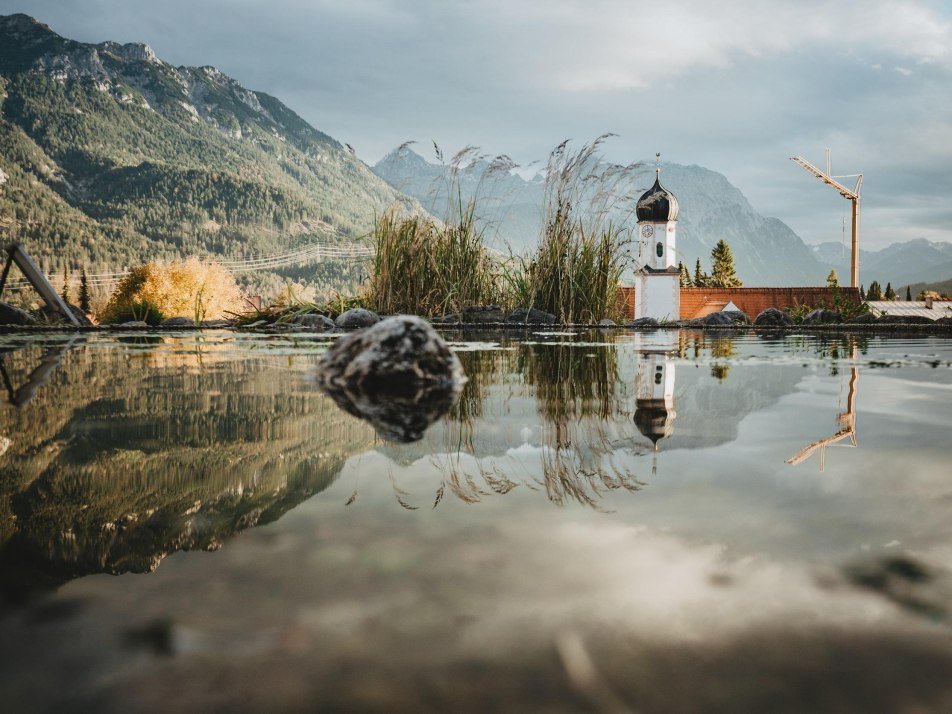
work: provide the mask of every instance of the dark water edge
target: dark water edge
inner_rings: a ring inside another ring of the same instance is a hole
[[[952,343],[934,336],[768,335],[562,330],[444,332],[456,347],[470,379],[458,403],[418,443],[387,443],[316,390],[311,374],[329,338],[318,335],[181,334],[0,336],[6,403],[0,407],[0,695],[15,711],[88,710],[207,711],[946,711],[951,709],[952,484],[947,434],[952,422]],[[845,431],[841,439],[804,456],[803,449]]]

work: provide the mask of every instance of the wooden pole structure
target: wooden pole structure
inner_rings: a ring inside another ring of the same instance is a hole
[[[844,197],[850,200],[852,204],[851,259],[851,287],[859,288],[859,254],[860,232],[860,190],[863,178],[863,174],[858,174],[855,187],[851,190],[836,180],[831,175],[822,171],[800,156],[795,156],[790,159],[821,180],[832,187]]]

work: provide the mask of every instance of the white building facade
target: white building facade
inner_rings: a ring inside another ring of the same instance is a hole
[[[635,319],[650,318],[660,321],[672,321],[680,319],[680,279],[676,254],[676,226],[679,209],[677,198],[660,183],[660,167],[654,185],[640,197],[636,208],[638,237],[636,254],[637,262],[635,273]]]

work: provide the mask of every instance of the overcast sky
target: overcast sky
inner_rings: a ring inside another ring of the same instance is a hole
[[[952,241],[952,0],[767,2],[748,0],[642,2],[636,0],[179,0],[0,0],[0,13],[27,12],[67,37],[85,41],[145,41],[164,59],[177,65],[214,65],[248,87],[277,96],[316,127],[351,145],[370,164],[405,140],[438,141],[449,153],[470,143],[525,163],[542,159],[562,139],[588,140],[608,130],[620,135],[606,146],[606,158],[621,162],[652,157],[659,150],[667,161],[704,166],[725,174],[762,214],[780,217],[808,242],[840,239],[850,204],[787,159],[797,153],[822,166],[825,146],[832,148],[834,174],[863,173],[863,239],[869,249],[916,237]]]

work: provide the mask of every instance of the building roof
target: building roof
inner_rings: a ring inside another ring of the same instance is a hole
[[[654,185],[642,195],[637,204],[636,211],[638,222],[664,222],[677,220],[679,211],[678,201],[674,195],[660,183],[660,169],[658,169]]]
[[[931,308],[927,307],[927,303],[922,301],[871,301],[867,302],[873,314],[881,314],[903,316],[920,316],[935,320],[944,317],[952,317],[952,300],[934,300]]]

